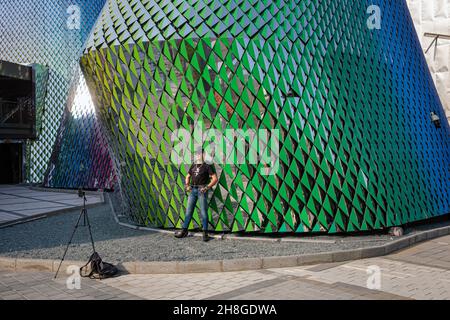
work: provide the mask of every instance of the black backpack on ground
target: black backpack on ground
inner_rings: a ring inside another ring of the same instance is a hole
[[[113,277],[118,274],[118,269],[113,265],[109,263],[103,262],[101,258],[97,252],[94,252],[86,265],[80,268],[80,273],[82,277],[93,279],[104,279]],[[88,271],[90,268],[90,272]]]

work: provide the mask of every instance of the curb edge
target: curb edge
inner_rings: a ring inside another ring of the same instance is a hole
[[[292,256],[251,258],[227,260],[195,261],[153,262],[124,262],[117,265],[119,269],[122,273],[143,275],[148,274],[175,274],[208,273],[250,271],[280,268],[294,267],[319,264],[324,263],[331,263],[351,261],[379,257],[394,253],[428,240],[432,240],[450,234],[450,226],[440,228],[421,232],[390,243],[382,246],[351,250]],[[15,258],[0,257],[0,270],[17,272],[32,271],[37,272],[48,271],[55,272],[59,264],[60,260],[25,259]],[[85,264],[84,262],[74,261],[64,261],[63,268],[71,265],[81,266]]]

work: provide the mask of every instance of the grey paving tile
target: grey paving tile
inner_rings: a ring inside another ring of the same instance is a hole
[[[20,187],[6,186],[0,189],[0,223],[9,223],[19,219],[52,212],[81,206],[82,202],[76,194],[70,193],[41,192],[32,190],[26,187]],[[101,203],[101,198],[97,196],[88,196],[88,203],[91,204]]]

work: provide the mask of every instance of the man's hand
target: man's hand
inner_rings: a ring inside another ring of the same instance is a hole
[[[206,188],[201,189],[202,194],[203,193],[207,193],[210,189],[209,187],[204,187]]]
[[[192,187],[190,185],[186,185],[185,187],[185,191],[188,193],[190,193],[192,191]]]

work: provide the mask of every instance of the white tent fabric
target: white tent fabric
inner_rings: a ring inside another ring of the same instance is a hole
[[[421,42],[425,52],[433,40],[433,38],[425,37],[424,33],[436,33],[450,35],[450,0],[407,0],[409,8]],[[438,42],[436,54],[433,46],[426,55],[427,61],[429,66],[438,91],[445,109],[448,120],[450,121],[450,40],[441,39]]]

